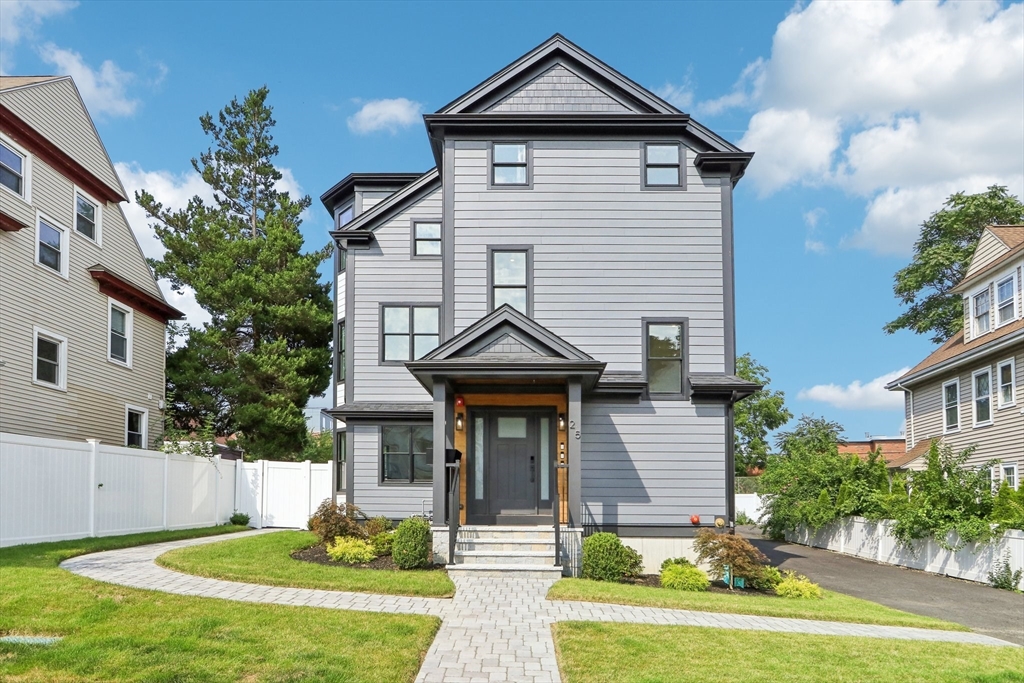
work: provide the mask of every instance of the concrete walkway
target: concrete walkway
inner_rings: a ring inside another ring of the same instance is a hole
[[[423,683],[493,681],[556,682],[560,680],[550,626],[556,621],[598,621],[699,626],[731,629],[1000,645],[1009,643],[982,634],[675,610],[583,602],[551,601],[544,599],[551,580],[534,579],[455,577],[456,595],[451,599],[423,598],[266,586],[210,579],[178,573],[155,565],[155,557],[174,549],[256,535],[268,531],[252,531],[234,535],[185,540],[98,553],[73,558],[61,564],[64,569],[95,580],[144,589],[211,598],[336,609],[439,616],[443,621],[416,680]]]

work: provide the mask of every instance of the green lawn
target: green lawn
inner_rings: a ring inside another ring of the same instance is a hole
[[[181,572],[213,578],[278,586],[431,597],[451,597],[454,593],[454,585],[444,571],[392,571],[319,565],[292,559],[289,553],[316,544],[316,538],[312,533],[301,531],[283,531],[264,535],[175,550],[157,558],[158,564]]]
[[[440,622],[435,618],[242,603],[145,591],[92,581],[57,568],[60,561],[84,553],[239,530],[231,527],[221,527],[0,548],[0,635],[58,635],[66,639],[52,647],[0,644],[0,680],[25,682],[134,681],[293,681],[304,680],[412,682]]]
[[[554,623],[553,629],[563,680],[567,683],[911,683],[1024,683],[1024,649],[948,643],[934,643],[850,637],[728,630],[682,626],[666,626],[580,622]]]
[[[822,620],[926,628],[932,629],[968,631],[966,626],[901,611],[868,601],[825,590],[822,600],[790,599],[761,595],[679,591],[652,587],[567,578],[560,580],[553,585],[548,594],[549,599],[573,600],[726,613]]]

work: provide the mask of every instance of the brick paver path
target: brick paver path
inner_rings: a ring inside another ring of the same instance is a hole
[[[552,580],[455,576],[456,594],[453,599],[424,598],[267,586],[211,579],[178,573],[155,565],[155,558],[170,550],[269,532],[254,531],[238,534],[170,542],[80,556],[61,563],[61,567],[88,578],[137,588],[210,598],[350,610],[431,615],[444,621],[426,657],[416,682],[468,683],[497,681],[560,682],[550,626],[556,621],[598,621],[699,626],[734,629],[1001,645],[1012,644],[975,633],[689,611],[544,599]]]

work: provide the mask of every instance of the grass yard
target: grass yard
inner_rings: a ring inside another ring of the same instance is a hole
[[[909,613],[857,598],[825,590],[822,600],[789,599],[763,595],[678,591],[661,588],[566,578],[555,583],[549,591],[548,599],[584,601],[748,615],[782,617],[949,630],[968,631],[967,627],[933,618]]]
[[[291,681],[304,680],[412,682],[440,622],[435,618],[241,603],[144,591],[89,580],[57,568],[61,560],[85,553],[233,531],[241,528],[219,527],[0,548],[0,635],[63,635],[65,640],[52,647],[0,644],[0,680],[24,682],[137,681]]]
[[[395,571],[320,565],[291,559],[290,553],[314,545],[317,539],[312,533],[301,531],[282,531],[264,535],[175,550],[160,556],[156,563],[174,570],[205,577],[278,586],[430,597],[451,597],[454,593],[454,585],[444,571]]]
[[[684,626],[666,626],[581,622],[563,622],[552,625],[563,679],[568,683],[822,683],[1024,683],[1024,649],[948,643],[934,643],[851,637],[727,630]]]

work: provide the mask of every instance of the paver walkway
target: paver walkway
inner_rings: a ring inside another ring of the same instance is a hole
[[[232,535],[177,541],[79,556],[61,563],[62,568],[91,579],[133,587],[196,596],[253,602],[365,611],[433,615],[444,620],[417,678],[419,683],[513,681],[536,683],[560,681],[550,626],[556,621],[600,621],[700,626],[719,628],[1001,645],[1010,643],[975,633],[712,613],[583,602],[551,601],[544,599],[552,580],[455,576],[456,594],[453,599],[423,598],[256,585],[186,575],[157,566],[154,558],[170,550],[269,532],[255,531]]]

